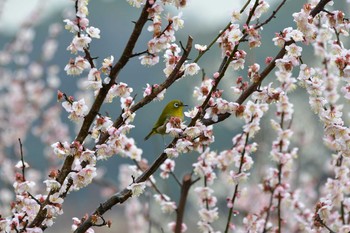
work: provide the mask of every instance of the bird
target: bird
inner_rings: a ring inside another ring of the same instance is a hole
[[[166,125],[169,121],[171,117],[177,117],[182,120],[184,119],[183,110],[183,109],[186,105],[182,101],[175,99],[176,100],[172,100],[169,102],[167,104],[164,108],[157,121],[154,125],[152,129],[149,133],[144,139],[145,141],[149,139],[152,135],[157,134],[165,135],[166,131]]]

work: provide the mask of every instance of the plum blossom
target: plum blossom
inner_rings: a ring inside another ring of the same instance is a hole
[[[143,93],[143,97],[145,97],[151,94],[152,93],[154,88],[158,88],[160,86],[157,84],[153,84],[152,86],[147,83],[147,87],[145,89]],[[166,92],[166,89],[162,90],[159,94],[158,93],[155,99],[156,100],[160,101],[164,99],[164,96]]]
[[[187,75],[193,76],[197,74],[198,74],[198,73],[200,69],[200,68],[197,63],[189,63],[191,64],[186,64],[184,69],[185,69],[184,75],[186,76]]]
[[[79,36],[75,36],[73,39],[72,43],[69,48],[68,51],[69,49],[72,53],[76,53],[76,51],[84,51],[84,49],[86,49],[91,42],[92,41],[91,37],[90,37],[86,35],[82,34]],[[73,48],[75,49],[72,49]]]
[[[68,75],[79,75],[86,69],[90,68],[90,64],[82,57],[79,56],[74,59],[76,60],[70,59],[69,63],[65,66],[64,70],[66,71]]]
[[[54,143],[50,146],[53,148],[53,152],[60,158],[64,157],[68,155],[70,155],[70,144],[67,142],[57,142],[55,143]]]
[[[164,151],[164,153],[166,153],[169,159],[170,158],[175,158],[179,156],[179,152],[174,148],[166,148]]]
[[[130,190],[131,190],[132,194],[132,197],[137,197],[141,195],[143,193],[146,186],[144,182],[139,182],[141,183],[133,183],[126,188]]]
[[[98,90],[98,89],[102,88],[102,84],[101,75],[100,71],[95,68],[91,68],[88,75],[88,79],[89,80],[85,81],[85,87],[89,89],[90,88],[94,90]]]
[[[127,0],[128,3],[133,7],[140,8],[144,3],[145,5],[145,1],[147,0]]]
[[[199,212],[200,218],[204,221],[210,223],[211,223],[218,219],[218,208],[210,209],[212,210],[207,210],[206,208],[202,208]]]
[[[213,87],[213,82],[215,82],[211,79],[206,77],[206,78],[203,79],[201,83],[201,86],[199,87],[196,86],[193,93],[193,97],[197,98],[197,100],[204,100],[209,93],[212,87]]]
[[[175,167],[175,161],[168,158],[164,162],[160,167],[160,168],[162,171],[160,174],[160,176],[164,179],[170,178],[169,177],[169,173],[174,171]]]
[[[168,225],[168,229],[172,232],[175,232],[176,223],[174,222],[170,222]],[[187,231],[187,225],[184,223],[182,223],[181,228],[181,233],[183,233]]]
[[[172,22],[172,26],[175,31],[178,31],[179,29],[184,27],[184,20],[180,17],[182,17],[182,12],[181,12],[176,16],[175,16],[170,19]]]
[[[179,117],[171,117],[167,123],[166,124],[166,133],[172,135],[170,136],[176,137],[182,134],[184,128],[186,127],[183,123]]]
[[[92,182],[93,178],[97,175],[95,167],[91,165],[87,165],[86,167],[81,169],[80,171],[76,173],[74,172],[70,173],[70,176],[73,182],[74,188],[77,190],[86,186]]]
[[[100,38],[100,29],[96,28],[92,26],[91,26],[87,28],[86,31],[90,37],[98,39]]]
[[[199,52],[203,52],[207,50],[207,45],[205,45],[195,44],[195,49],[199,51]]]
[[[111,88],[110,88],[106,98],[106,100],[109,104],[110,103],[113,101],[113,98],[118,97],[124,98],[129,97],[132,92],[133,92],[133,88],[129,87],[126,83],[121,82],[117,84],[113,84]]]
[[[79,29],[78,25],[74,22],[68,19],[65,19],[64,22],[66,23],[65,28],[67,30],[71,32],[71,33],[75,33],[79,31]]]
[[[175,202],[171,201],[170,197],[164,194],[160,195],[161,194],[155,194],[154,197],[155,201],[161,206],[161,209],[163,213],[171,213],[175,211],[177,207]]]
[[[141,64],[147,66],[153,66],[159,63],[159,56],[151,54],[149,55],[142,55],[138,58],[141,60]]]
[[[67,117],[70,119],[74,121],[76,121],[83,118],[87,114],[89,109],[87,105],[86,106],[85,101],[86,100],[82,99],[78,101],[75,101],[71,103],[67,101],[63,102],[62,105],[68,113],[70,113],[71,114]]]
[[[293,44],[290,45],[285,47],[285,48],[287,51],[288,56],[296,57],[300,57],[301,56],[302,48],[293,43]]]
[[[111,69],[113,65],[114,60],[114,56],[109,56],[111,57],[104,58],[102,65],[101,70],[102,73],[109,74],[109,72]]]
[[[269,10],[270,5],[265,1],[260,1],[259,4],[254,12],[254,14],[253,19],[257,19],[260,18],[263,13],[267,12],[268,8]]]

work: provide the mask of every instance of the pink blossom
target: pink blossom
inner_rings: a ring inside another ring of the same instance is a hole
[[[168,227],[171,232],[175,232],[176,223],[174,222],[170,222],[168,225]],[[185,223],[182,223],[181,228],[181,233],[185,232],[187,231],[187,227]]]

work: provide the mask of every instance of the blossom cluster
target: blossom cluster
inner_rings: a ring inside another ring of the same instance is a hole
[[[313,218],[315,227],[319,228],[325,225],[338,232],[345,232],[350,226],[339,220],[334,216],[344,216],[341,210],[347,202],[346,194],[348,194],[347,186],[349,181],[348,168],[349,147],[347,146],[349,142],[348,136],[350,132],[343,119],[343,105],[339,103],[341,97],[347,99],[347,82],[349,64],[348,51],[339,40],[340,35],[347,37],[349,36],[350,23],[344,19],[344,13],[340,11],[335,11],[331,14],[323,13],[319,15],[319,20],[315,20],[307,23],[302,23],[302,19],[310,10],[307,4],[302,11],[294,14],[294,19],[297,23],[298,27],[304,34],[309,43],[313,43],[315,52],[323,61],[324,67],[314,67],[305,63],[301,65],[298,79],[301,86],[307,89],[309,97],[309,103],[311,108],[319,117],[324,126],[324,131],[323,140],[325,145],[334,152],[332,159],[332,169],[335,175],[335,178],[328,178],[324,188],[324,196],[320,198],[315,210]],[[326,40],[329,43],[319,43]]]
[[[49,117],[54,112],[61,112],[55,108],[47,107],[54,98],[54,91],[60,84],[58,76],[59,69],[57,65],[52,63],[58,47],[58,37],[62,30],[62,25],[55,23],[49,25],[48,31],[40,47],[36,47],[37,34],[33,26],[37,23],[41,12],[36,10],[27,19],[10,41],[3,44],[0,53],[0,71],[1,75],[0,88],[0,96],[2,100],[0,115],[1,120],[0,127],[1,135],[0,146],[1,150],[0,155],[0,232],[17,232],[21,231],[32,232],[42,232],[41,228],[28,226],[28,222],[33,221],[42,203],[48,195],[37,194],[41,187],[43,175],[35,166],[29,166],[26,151],[22,143],[25,144],[31,133],[39,135],[43,132],[52,132],[51,136],[55,138],[68,138],[68,129],[56,115]],[[46,148],[50,144],[48,135],[47,138],[43,134],[40,140]],[[44,224],[50,227],[53,223],[52,218],[48,218]],[[58,200],[56,208],[59,212],[61,207]],[[45,150],[45,154],[52,154],[51,150]],[[55,131],[55,127],[63,127],[59,130]],[[47,210],[50,214],[52,210],[47,206]],[[31,128],[35,121],[36,129]]]
[[[152,25],[148,26],[148,31],[153,32],[153,38],[149,40],[148,45],[147,51],[139,57],[142,65],[153,66],[159,63],[159,54],[164,52],[164,59],[165,67],[163,71],[166,77],[167,77],[172,73],[181,57],[180,55],[181,49],[178,45],[174,43],[176,40],[175,32],[184,27],[184,20],[182,19],[182,15],[181,11],[178,15],[171,17],[169,13],[166,17],[167,21],[167,25],[164,28],[164,23],[162,20],[162,14],[166,5],[173,5],[179,8],[185,7],[187,1],[179,1],[160,1],[160,3],[152,1],[152,5],[148,10],[149,15],[152,21]],[[184,64],[179,70],[184,71],[184,76],[188,75],[192,76],[198,73],[200,67],[195,63]],[[139,7],[145,3],[145,1],[133,0],[128,0],[131,6]]]

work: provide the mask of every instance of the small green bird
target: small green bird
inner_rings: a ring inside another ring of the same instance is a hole
[[[165,107],[162,112],[157,121],[150,132],[144,139],[144,140],[148,140],[151,136],[155,134],[159,134],[164,135],[166,131],[166,125],[171,117],[179,117],[182,121],[184,118],[183,111],[183,107],[188,105],[182,104],[184,103],[179,100],[171,100]]]

